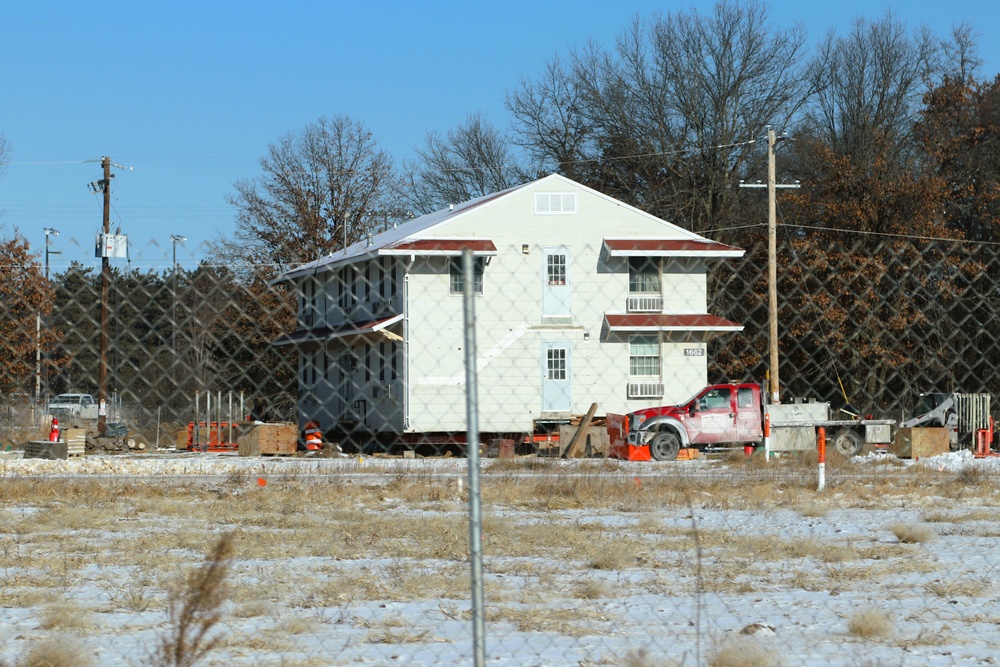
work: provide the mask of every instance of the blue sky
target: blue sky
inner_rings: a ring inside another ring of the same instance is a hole
[[[712,10],[713,2],[611,1],[475,2],[205,1],[79,3],[81,2],[4,2],[0,8],[0,128],[12,150],[0,184],[0,235],[8,237],[16,227],[38,251],[44,247],[43,226],[57,228],[61,235],[52,239],[50,263],[54,272],[72,260],[96,265],[92,245],[101,225],[101,200],[86,185],[101,177],[99,159],[104,154],[131,170],[114,170],[112,225],[129,235],[135,267],[151,269],[170,266],[173,234],[184,234],[190,241],[178,247],[178,262],[190,268],[203,256],[206,244],[233,231],[234,210],[224,202],[236,180],[258,176],[257,161],[269,144],[321,117],[345,114],[366,123],[380,143],[398,162],[412,155],[430,129],[445,132],[474,112],[483,112],[500,128],[509,124],[501,99],[522,77],[535,78],[549,58],[593,39],[608,46],[635,16],[648,17],[657,11]],[[881,18],[889,9],[913,29],[922,24],[944,37],[954,23],[968,19],[979,32],[984,77],[1000,72],[1000,13],[993,0],[808,2],[777,0],[767,3],[773,23],[784,28],[802,22],[812,43],[832,28],[843,35],[856,17]]]

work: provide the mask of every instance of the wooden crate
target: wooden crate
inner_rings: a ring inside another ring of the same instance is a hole
[[[606,424],[592,424],[581,437],[580,456],[585,458],[597,456],[604,457],[608,455],[610,443]],[[568,446],[578,429],[577,425],[561,425],[559,429],[559,438],[564,448]]]
[[[238,447],[239,456],[286,455],[294,455],[297,449],[298,437],[298,427],[293,424],[267,424],[263,423],[256,425],[244,435],[239,438]]]
[[[950,430],[946,428],[902,428],[897,431],[895,441],[888,446],[891,453],[900,458],[925,458],[950,452]]]

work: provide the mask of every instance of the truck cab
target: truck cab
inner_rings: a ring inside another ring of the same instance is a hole
[[[681,404],[641,409],[624,416],[608,415],[609,433],[611,437],[610,455],[616,458],[667,461],[676,459],[681,448],[710,446],[728,443],[756,443],[762,441],[763,431],[761,385],[750,383],[709,385]]]

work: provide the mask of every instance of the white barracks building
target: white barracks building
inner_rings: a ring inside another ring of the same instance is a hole
[[[706,239],[556,174],[426,215],[283,274],[275,282],[290,284],[299,296],[297,328],[273,342],[299,349],[299,422],[317,418],[324,430],[381,435],[462,433],[467,429],[461,255],[467,248],[475,254],[476,334],[480,431],[484,434],[530,434],[537,423],[558,422],[583,413],[596,401],[599,414],[628,412],[643,407],[680,402],[707,384],[706,341],[723,334],[741,331],[743,327],[707,311],[706,271],[709,260],[741,257],[745,251]]]

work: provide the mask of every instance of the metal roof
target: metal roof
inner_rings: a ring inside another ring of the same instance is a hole
[[[532,184],[531,182],[477,198],[431,213],[419,217],[353,245],[288,271],[271,282],[275,284],[288,281],[298,277],[381,256],[397,254],[428,254],[430,251],[418,252],[416,250],[404,252],[398,247],[411,243],[433,241],[438,239],[421,238],[421,235],[437,226],[463,216],[479,207]],[[465,243],[473,245],[484,242],[483,239],[462,239]],[[491,241],[485,239],[492,247],[492,253],[480,249],[476,254],[495,254],[496,250]],[[449,254],[461,255],[461,248]]]
[[[498,253],[496,246],[492,240],[488,239],[424,239],[412,241],[402,241],[388,245],[379,250],[379,255],[408,255],[412,254],[425,255],[456,256],[461,255],[465,249],[471,249],[476,256],[494,256]]]
[[[273,280],[272,284],[290,281],[296,278],[387,255],[418,254],[458,255],[468,246],[479,256],[496,254],[496,247],[490,239],[433,238],[432,234],[440,232],[437,227],[468,214],[495,201],[525,188],[549,181],[577,187],[670,228],[670,234],[683,238],[670,241],[659,238],[639,238],[605,239],[605,244],[612,255],[634,256],[739,257],[744,254],[744,250],[707,240],[695,233],[681,228],[628,204],[558,174],[551,174],[539,179],[480,197],[421,216],[343,249],[289,270]]]

